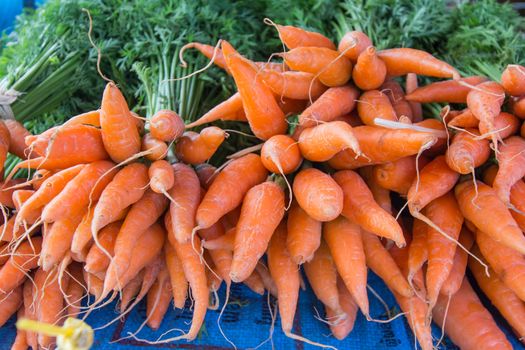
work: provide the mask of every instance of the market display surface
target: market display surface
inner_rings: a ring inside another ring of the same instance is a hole
[[[52,1],[36,12],[40,21],[60,13],[79,14],[88,21],[83,40],[97,61],[89,65],[100,88],[95,109],[79,100],[71,104],[79,86],[53,94],[81,63],[84,50],[72,50],[73,29],[62,29],[66,42],[42,41],[33,60],[28,59],[1,80],[0,163],[5,174],[0,193],[3,224],[0,229],[0,328],[2,348],[64,349],[165,347],[200,348],[414,348],[509,349],[521,347],[525,331],[525,67],[521,66],[521,46],[505,60],[461,63],[453,56],[439,57],[423,49],[384,44],[369,22],[350,28],[336,15],[340,32],[336,41],[312,28],[264,18],[263,27],[282,44],[281,52],[256,53],[266,47],[246,46],[220,31],[217,35],[175,35],[147,23],[143,49],[150,49],[150,61],[133,61],[134,79],[124,80],[117,66],[104,64],[106,51],[112,60],[112,48],[97,44],[97,19],[110,6]],[[458,6],[457,11],[506,14],[511,32],[497,39],[518,38],[520,20],[508,7],[487,0],[476,6]],[[21,28],[17,39],[3,49],[4,64],[17,55],[16,47],[32,52]],[[206,9],[179,3],[175,10],[206,14]],[[361,9],[341,6],[355,17],[374,8],[372,2]],[[65,46],[71,51],[57,70],[54,66]],[[225,29],[233,24],[214,17]],[[60,112],[81,110],[61,119]]]

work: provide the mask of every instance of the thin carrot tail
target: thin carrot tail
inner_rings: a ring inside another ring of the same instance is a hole
[[[290,331],[286,331],[284,332],[286,336],[297,341],[303,342],[310,345],[328,349],[338,350],[335,347],[328,345],[312,341],[302,336],[295,334]]]

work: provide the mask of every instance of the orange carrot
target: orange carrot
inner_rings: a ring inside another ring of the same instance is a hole
[[[334,50],[336,48],[333,42],[322,34],[315,32],[307,31],[298,27],[292,26],[287,26],[275,24],[275,26],[279,33],[279,36],[284,45],[289,49],[293,49],[299,47],[323,47]]]
[[[383,60],[386,65],[388,76],[392,77],[405,75],[409,73],[415,73],[419,75],[429,76],[441,78],[453,78],[456,80],[460,78],[460,76],[456,69],[444,62],[437,59],[430,54],[424,51],[408,48],[395,48],[384,50],[378,52],[379,57]]]
[[[344,340],[352,330],[354,326],[357,315],[358,307],[348,290],[340,278],[338,278],[337,283],[339,297],[340,303],[345,313],[345,318],[337,322],[330,324],[330,328],[334,337],[339,340]],[[327,309],[327,318],[332,319],[338,315],[335,312],[328,308]]]
[[[397,119],[406,118],[411,121],[413,120],[412,110],[410,104],[405,98],[405,93],[401,85],[394,80],[388,78],[381,87],[382,92],[387,95],[396,113]]]
[[[199,206],[195,218],[197,225],[201,228],[208,228],[216,222],[225,214],[234,209],[241,203],[244,196],[250,188],[266,180],[267,172],[262,163],[260,157],[254,154],[248,154],[231,162],[220,172],[206,193]],[[198,203],[199,197],[196,200]]]
[[[171,289],[173,293],[174,306],[180,309],[184,308],[184,305],[187,298],[187,290],[188,282],[184,274],[184,271],[182,267],[182,263],[171,243],[166,242],[164,246],[164,253],[166,261],[166,265],[170,276],[171,285]],[[168,233],[170,230],[168,227]]]
[[[236,228],[232,227],[223,235],[208,241],[209,240],[203,240],[202,243],[203,247],[209,250],[224,250],[233,251],[234,249],[235,240],[236,232]]]
[[[506,93],[513,96],[521,96],[525,94],[525,67],[515,64],[511,64],[513,65],[508,65],[502,73],[501,78],[501,84],[505,90]]]
[[[11,318],[11,316],[15,314],[22,304],[23,300],[22,286],[20,285],[15,289],[9,292],[5,293],[0,293],[0,327],[4,326],[7,321]]]
[[[520,129],[521,123],[520,119],[513,115],[505,112],[501,112],[494,120],[494,130],[498,132],[496,132],[498,138],[505,139],[510,136],[515,134]],[[485,138],[490,138],[490,132],[486,124],[479,122],[479,130],[482,135],[486,135]]]
[[[24,317],[31,320],[37,320],[37,307],[39,305],[34,302],[37,298],[36,291],[36,287],[34,286],[34,282],[28,279],[23,285],[23,299]],[[37,337],[37,333],[28,331],[26,333],[28,345],[33,349],[38,349]]]
[[[343,54],[353,62],[357,61],[360,54],[373,44],[370,39],[365,33],[358,31],[352,31],[346,33],[341,39],[338,46],[338,51]]]
[[[422,268],[425,263],[428,259],[428,250],[427,239],[429,227],[423,222],[415,218],[413,222],[412,233],[412,239],[410,244],[408,248],[407,271],[407,278],[409,283],[412,283],[414,277]],[[415,286],[419,288],[421,286]]]
[[[96,275],[101,273],[104,274],[110,262],[108,256],[96,244],[90,249],[85,261],[84,268],[88,272]],[[115,222],[108,225],[101,230],[99,236],[99,242],[101,247],[103,247],[112,257],[114,254],[115,241],[122,225],[122,222]]]
[[[66,296],[65,296],[68,307],[67,308],[67,313],[68,317],[76,317],[80,312],[82,299],[86,291],[85,289],[84,282],[82,265],[78,263],[74,263],[69,265],[67,270],[68,275],[70,275],[69,281],[66,292]]]
[[[156,139],[166,142],[171,142],[179,137],[183,134],[185,126],[184,122],[180,116],[173,111],[167,110],[159,110],[153,115],[149,121],[150,127],[150,132],[152,136]]]
[[[244,112],[242,98],[240,93],[236,93],[229,98],[211,109],[207,112],[201,117],[195,121],[186,125],[186,128],[191,128],[199,126],[204,124],[213,122],[219,120],[223,120],[246,121],[246,116]]]
[[[301,71],[316,74],[321,82],[325,85],[332,87],[344,85],[351,78],[352,70],[352,63],[347,57],[332,49],[320,47],[298,47],[286,52],[280,54],[284,59],[285,63],[293,70]]]
[[[453,263],[452,268],[447,278],[443,284],[440,293],[446,296],[451,296],[455,294],[460,288],[465,275],[467,263],[469,257],[465,250],[461,249],[456,249]],[[465,227],[461,231],[459,239],[459,243],[469,250],[471,249],[474,242],[474,238],[471,232]],[[481,256],[476,254],[479,258]]]
[[[180,161],[193,165],[203,163],[213,156],[226,137],[226,132],[217,127],[212,126],[202,129],[199,134],[191,131],[185,132],[179,139],[176,145],[175,154]]]
[[[413,117],[412,122],[420,122],[423,118],[423,112],[422,108],[421,103],[409,100],[408,96],[418,89],[418,84],[417,75],[413,73],[408,73],[406,78],[406,82],[405,86],[406,94],[405,98],[409,103],[412,111]]]
[[[190,42],[182,47],[179,55],[182,56],[183,52],[188,49],[193,48],[198,50],[202,54],[210,60],[214,58],[213,62],[219,67],[225,70],[229,75],[230,72],[227,66],[226,60],[221,50],[218,50],[213,46],[196,42]]]
[[[13,196],[12,197],[14,206],[16,211],[19,211],[20,207],[36,192],[33,190],[29,190],[21,189],[13,192]],[[36,219],[35,217],[32,221],[34,222]]]
[[[428,158],[422,157],[416,160],[416,156],[412,156],[403,158],[396,161],[373,166],[373,175],[376,183],[382,187],[406,196],[412,184],[417,176],[418,169],[421,170],[428,162]]]
[[[9,148],[9,153],[13,154],[22,159],[27,159],[28,155],[26,151],[25,137],[31,135],[29,131],[19,122],[13,119],[5,119],[3,121],[9,132],[10,137]]]
[[[485,308],[470,285],[466,278],[457,293],[450,298],[443,296],[440,297],[433,313],[434,320],[440,326],[444,325],[445,332],[456,345],[465,350],[494,349],[513,349],[512,345],[508,342],[504,334],[499,328],[493,319],[490,313]]]
[[[195,167],[195,171],[199,179],[199,180],[201,187],[207,190],[213,182],[217,174],[217,168],[214,166],[210,164],[206,163],[201,163],[203,164],[200,164]]]
[[[505,143],[501,145],[498,157],[499,168],[493,183],[493,187],[500,199],[508,206],[510,205],[510,194],[512,186],[522,178],[525,174],[525,140],[518,136],[514,136],[505,140]]]
[[[372,194],[360,176],[354,172],[349,170],[345,170],[334,173],[333,177],[342,189],[344,194],[344,204],[342,214],[350,220],[358,224],[364,229],[377,235],[391,239],[399,246],[405,246],[405,242],[401,228],[394,218],[377,204],[373,198]]]
[[[112,160],[118,163],[129,159],[140,151],[141,141],[134,117],[130,113],[129,108],[124,97],[115,84],[109,82],[106,86],[102,99],[100,120],[103,142]]]
[[[79,125],[81,124],[94,126],[96,127],[100,127],[100,110],[94,110],[92,111],[86,112],[72,117],[63,123],[62,126]]]
[[[159,160],[165,158],[168,152],[168,147],[165,142],[154,138],[149,132],[148,134],[144,135],[142,139],[141,146],[141,151],[147,153],[145,157],[150,160],[153,161]]]
[[[525,98],[521,97],[517,98],[517,97],[513,98],[510,98],[509,103],[512,113],[521,119],[525,119]]]
[[[320,82],[312,73],[292,71],[283,72],[279,72],[272,69],[264,69],[257,72],[267,86],[272,90],[274,94],[280,97],[285,97],[297,100],[306,100],[311,99],[315,100],[323,93],[327,90],[327,87]]]
[[[455,191],[456,197],[461,210],[465,218],[472,222],[475,226],[496,241],[525,255],[525,238],[503,202],[497,196],[494,190],[481,182],[477,181],[476,185],[470,181],[466,181],[456,186]]]
[[[252,131],[258,137],[265,140],[276,134],[283,134],[286,130],[288,126],[284,118],[284,114],[278,105],[272,92],[262,81],[262,79],[257,76],[257,72],[250,62],[238,54],[232,46],[227,41],[222,41],[222,48],[228,67],[231,72],[242,99],[243,106]]]
[[[32,245],[27,241],[23,242],[11,255],[9,259],[0,269],[0,291],[7,293],[13,290],[18,286],[22,284],[26,277],[27,272],[37,267],[38,259],[41,250],[42,242],[41,237],[31,239]]]
[[[359,98],[357,108],[359,116],[364,124],[373,126],[375,124],[374,119],[378,118],[395,121],[398,120],[396,113],[389,99],[387,94],[377,90],[371,90],[363,93]]]
[[[322,227],[321,222],[316,220],[311,217],[294,201],[288,213],[287,226],[288,235],[287,236],[287,248],[293,262],[299,265],[309,261],[313,258],[314,254],[319,247],[321,239],[321,231]]]
[[[299,206],[312,218],[318,221],[330,221],[336,218],[340,215],[343,208],[343,191],[336,182],[327,174],[314,168],[307,168],[300,171],[296,176],[293,183],[293,192]]]
[[[362,312],[369,319],[369,306],[366,287],[367,275],[367,270],[361,230],[359,226],[342,217],[329,222],[324,225],[323,236],[327,244],[339,273],[346,286]]]
[[[148,170],[149,179],[151,189],[155,192],[164,194],[173,187],[175,179],[174,178],[174,172],[172,166],[167,161],[163,160],[158,160],[151,164]]]
[[[169,289],[170,284],[168,271],[164,263],[163,263],[156,280],[147,295],[147,325],[154,330],[158,329],[167,311],[172,298],[172,294],[170,288]]]
[[[11,348],[11,350],[27,350],[29,346],[27,336],[27,332],[23,330],[17,329],[15,339]],[[20,307],[17,313],[17,321],[22,319],[23,317],[24,319],[24,307]]]
[[[476,138],[479,134],[476,130],[472,129],[462,132],[455,135],[446,153],[446,160],[449,167],[453,170],[461,174],[465,174],[472,173],[475,168],[485,163],[489,158],[491,150],[487,140]]]
[[[445,102],[450,103],[466,103],[467,99],[467,94],[473,89],[469,86],[474,86],[486,81],[486,77],[476,76],[472,76],[456,80],[449,80],[432,83],[422,87],[418,88],[412,92],[407,94],[406,99],[410,101],[425,103]]]
[[[265,290],[263,282],[260,276],[256,270],[254,270],[243,282],[247,287],[255,293],[259,295],[264,295]]]
[[[286,135],[275,135],[266,141],[263,145],[261,151],[261,160],[264,166],[270,171],[277,174],[281,174],[285,175],[294,172],[300,166],[302,159],[299,147],[292,138]]]
[[[1,119],[0,122],[0,173],[2,173],[3,175],[5,161],[6,161],[10,143],[10,133],[8,128],[5,123]]]
[[[267,249],[270,238],[281,221],[285,213],[284,192],[280,186],[273,182],[267,181],[252,188],[247,192],[243,201],[240,218],[236,228],[236,233],[230,277],[233,282],[241,282],[248,278],[255,268],[259,259]],[[260,220],[261,213],[265,218],[265,220]]]
[[[387,72],[385,63],[378,57],[376,50],[373,46],[369,46],[359,55],[355,66],[352,73],[352,78],[357,87],[363,90],[369,90],[378,89],[384,82]]]
[[[143,283],[145,269],[142,269],[122,290],[122,295],[120,300],[119,311],[122,313],[124,313],[134,298],[137,297],[137,299]]]

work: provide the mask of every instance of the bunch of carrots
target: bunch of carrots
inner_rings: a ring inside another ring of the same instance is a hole
[[[186,334],[160,341],[194,340],[205,320],[206,310],[221,305],[212,298],[224,282],[227,291],[224,310],[232,283],[243,283],[262,296],[266,291],[277,298],[282,330],[288,337],[326,348],[291,332],[304,272],[311,288],[325,307],[326,321],[336,339],[343,339],[351,332],[358,310],[371,321],[367,291],[368,267],[382,279],[395,296],[422,349],[433,349],[431,321],[436,322],[461,349],[509,349],[513,348],[479,299],[465,276],[467,266],[480,289],[506,319],[521,340],[525,335],[525,122],[525,67],[509,65],[497,83],[482,77],[461,77],[453,67],[425,52],[406,47],[377,51],[364,32],[347,32],[338,46],[322,34],[272,23],[287,50],[279,55],[281,63],[253,62],[239,54],[226,40],[215,46],[192,42],[183,49],[195,48],[234,78],[238,92],[187,126],[175,111],[159,110],[149,121],[130,111],[116,84],[107,83],[99,110],[84,113],[38,135],[32,135],[18,123],[7,119],[0,123],[0,164],[4,164],[8,152],[24,159],[4,180],[0,198],[4,222],[0,232],[0,326],[12,316],[60,325],[66,317],[85,317],[93,310],[118,299],[122,316],[146,298],[148,326],[157,329],[172,301],[175,308],[184,308],[189,289],[194,304],[192,324]],[[218,120],[247,122],[259,144],[233,154],[219,169],[207,163],[229,134],[215,125],[187,131]],[[19,329],[13,349],[52,348],[55,339],[45,335]],[[440,115],[424,119],[422,103],[446,103]],[[31,179],[12,179],[18,169],[33,169]],[[418,76],[434,77],[443,80],[418,88]],[[82,302],[88,294],[95,300],[87,305]]]

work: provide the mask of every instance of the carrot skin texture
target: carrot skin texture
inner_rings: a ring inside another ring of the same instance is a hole
[[[268,87],[273,91],[276,96],[289,98],[297,100],[307,100],[311,99],[315,100],[323,93],[327,90],[327,87],[320,82],[313,73],[299,72],[295,71],[279,72],[272,69],[263,69],[258,71],[259,75]]]
[[[271,172],[278,174],[288,174],[294,172],[302,164],[302,158],[300,150],[294,139],[285,135],[275,135],[264,143],[261,150],[261,160],[266,169],[267,169]]]
[[[393,217],[376,203],[372,194],[363,180],[358,174],[350,170],[345,170],[337,172],[333,176],[334,180],[339,184],[343,191],[344,199],[342,214],[351,221],[356,223],[366,230],[377,235],[394,240],[398,246],[404,246],[406,243],[400,226]]]
[[[241,282],[250,276],[255,269],[257,263],[267,249],[270,240],[274,232],[281,221],[285,213],[284,192],[280,186],[273,182],[265,182],[255,186],[247,192],[243,201],[240,218],[236,228],[236,232],[230,276],[232,282]],[[265,216],[265,220],[261,221],[260,216],[263,212]]]
[[[413,92],[418,89],[418,84],[417,75],[414,73],[408,73],[406,77],[405,87],[406,93],[405,99],[408,101],[412,110],[413,116],[412,122],[419,122],[423,120],[423,112],[421,103],[409,100],[407,96]]]
[[[20,285],[15,289],[8,293],[0,293],[0,328],[9,320],[11,316],[15,314],[22,304],[23,300],[23,294],[22,289],[24,288]]]
[[[340,41],[338,47],[338,52],[342,53],[354,63],[357,62],[359,55],[369,47],[373,45],[369,37],[364,33],[360,31],[352,31],[346,33]]]
[[[155,193],[163,194],[172,188],[174,184],[174,172],[169,162],[163,160],[159,160],[152,163],[148,170],[149,181],[150,187]]]
[[[484,77],[478,76],[473,76],[471,77],[467,77],[457,80],[449,80],[432,83],[418,88],[411,93],[407,94],[406,99],[409,101],[424,103],[442,102],[453,103],[466,103],[467,99],[467,94],[471,91],[470,87],[461,84],[461,82],[471,85],[477,85],[488,80]]]
[[[289,49],[293,49],[299,47],[323,47],[334,50],[336,49],[335,45],[330,39],[323,35],[319,33],[305,30],[298,27],[292,26],[285,26],[276,24],[276,27],[279,33],[280,38],[285,46]]]
[[[341,306],[345,314],[345,318],[339,321],[338,323],[329,325],[334,337],[339,340],[346,338],[353,328],[357,317],[358,307],[350,293],[344,284],[344,283],[339,276],[337,283],[339,298]],[[331,310],[330,308],[326,308],[326,315],[328,319],[332,319],[332,317],[337,317],[336,311]]]
[[[495,82],[488,81],[477,85],[477,88],[470,91],[467,96],[467,106],[469,109],[480,122],[485,124],[488,130],[494,131],[494,119],[500,114],[502,105],[505,98],[505,94],[502,86]],[[492,135],[492,142],[496,145],[498,140],[495,135]]]
[[[498,327],[490,314],[485,308],[473,290],[466,278],[457,293],[452,296],[448,310],[445,326],[445,331],[454,343],[462,349],[466,350],[483,349],[512,349],[512,345],[507,340],[505,336]],[[434,320],[438,325],[442,325],[444,321],[444,315],[448,301],[448,297],[441,296],[438,301],[433,313]]]
[[[352,78],[357,87],[363,90],[371,90],[379,88],[383,83],[386,77],[387,71],[385,63],[378,57],[376,50],[373,46],[370,46],[358,55],[356,66],[355,64],[352,74]]]
[[[426,157],[421,157],[417,160],[415,155],[414,156],[406,157],[393,162],[390,162],[374,166],[373,175],[377,183],[384,188],[398,193],[404,196],[406,196],[412,184],[417,177],[417,171],[429,162]]]
[[[472,173],[473,169],[485,163],[490,156],[491,152],[489,141],[485,139],[477,139],[469,133],[479,134],[474,130],[469,130],[469,132],[461,132],[455,135],[446,153],[446,160],[449,167],[453,170],[461,174],[467,174]]]
[[[395,48],[384,50],[378,52],[378,56],[383,60],[386,66],[388,76],[392,77],[404,75],[408,73],[415,73],[419,75],[429,76],[441,78],[450,78],[459,79],[459,74],[455,68],[444,62],[437,59],[430,54],[426,52],[419,50],[407,48]]]
[[[27,241],[21,244],[15,252],[11,255],[9,259],[0,269],[0,290],[7,293],[13,290],[18,286],[23,283],[26,277],[26,273],[38,266],[38,259],[42,245],[42,239],[38,237],[32,239],[34,250]]]
[[[444,282],[440,292],[441,294],[446,296],[450,296],[456,293],[460,288],[465,275],[468,259],[469,257],[466,252],[462,249],[457,248],[454,256],[454,260],[452,268],[445,282]],[[471,232],[464,226],[459,237],[459,242],[467,249],[471,249],[474,243],[474,238]]]
[[[166,266],[163,264],[155,282],[149,291],[147,297],[147,310],[146,314],[149,319],[147,323],[149,327],[155,330],[159,328],[162,321],[167,311],[172,298],[172,294],[170,288],[169,275]]]
[[[525,176],[525,140],[518,136],[514,136],[505,140],[505,143],[500,146],[500,152],[498,156],[498,160],[499,168],[492,186],[501,200],[508,206],[510,203],[510,194],[512,186],[522,178]]]
[[[237,92],[229,98],[211,109],[198,119],[195,121],[186,125],[186,129],[196,127],[204,124],[213,122],[219,120],[230,120],[247,121],[244,112],[242,99],[241,94]],[[241,114],[243,118],[238,118]]]
[[[176,252],[174,248],[170,242],[165,242],[164,249],[166,264],[170,276],[171,288],[173,293],[174,307],[181,309],[183,309],[185,302],[187,298],[188,282],[185,276],[181,261]],[[168,227],[168,234],[170,230]]]
[[[514,96],[521,96],[525,94],[525,78],[524,80],[525,72],[525,67],[520,65],[514,64],[512,65],[508,65],[503,71],[501,75],[501,84],[507,94]]]
[[[26,151],[26,146],[24,141],[26,136],[32,135],[22,124],[17,121],[13,119],[5,119],[3,121],[9,132],[10,137],[9,140],[9,153],[13,154],[22,159],[27,159],[30,153]]]
[[[396,112],[387,94],[378,90],[370,90],[363,93],[359,98],[357,105],[358,114],[362,122],[367,125],[371,126],[375,125],[374,119],[377,118],[389,120],[393,121],[397,121],[398,119]]]
[[[175,154],[179,160],[185,163],[195,165],[205,162],[213,156],[226,137],[226,133],[221,129],[217,127],[212,126],[202,129],[199,134],[188,130],[179,138],[175,148]]]
[[[167,110],[159,110],[151,117],[149,121],[150,125],[150,132],[152,136],[156,139],[166,142],[171,142],[178,138],[183,134],[185,127],[184,121],[182,119],[178,114],[173,111]]]
[[[156,139],[149,133],[142,137],[141,146],[141,152],[147,153],[145,157],[152,161],[156,161],[165,158],[168,152],[168,147],[166,143],[160,140]]]
[[[297,264],[300,265],[311,260],[319,247],[321,240],[322,226],[321,222],[312,218],[295,202],[293,202],[291,208],[289,209],[287,221],[287,229],[288,233],[287,238],[287,248],[291,256],[292,261]]]
[[[85,259],[84,269],[93,274],[97,274],[104,273],[109,265],[110,261],[106,254],[97,245],[93,245]],[[114,257],[114,250],[117,237],[122,224],[122,222],[115,222],[108,225],[101,230],[99,234],[99,239],[100,245]]]

